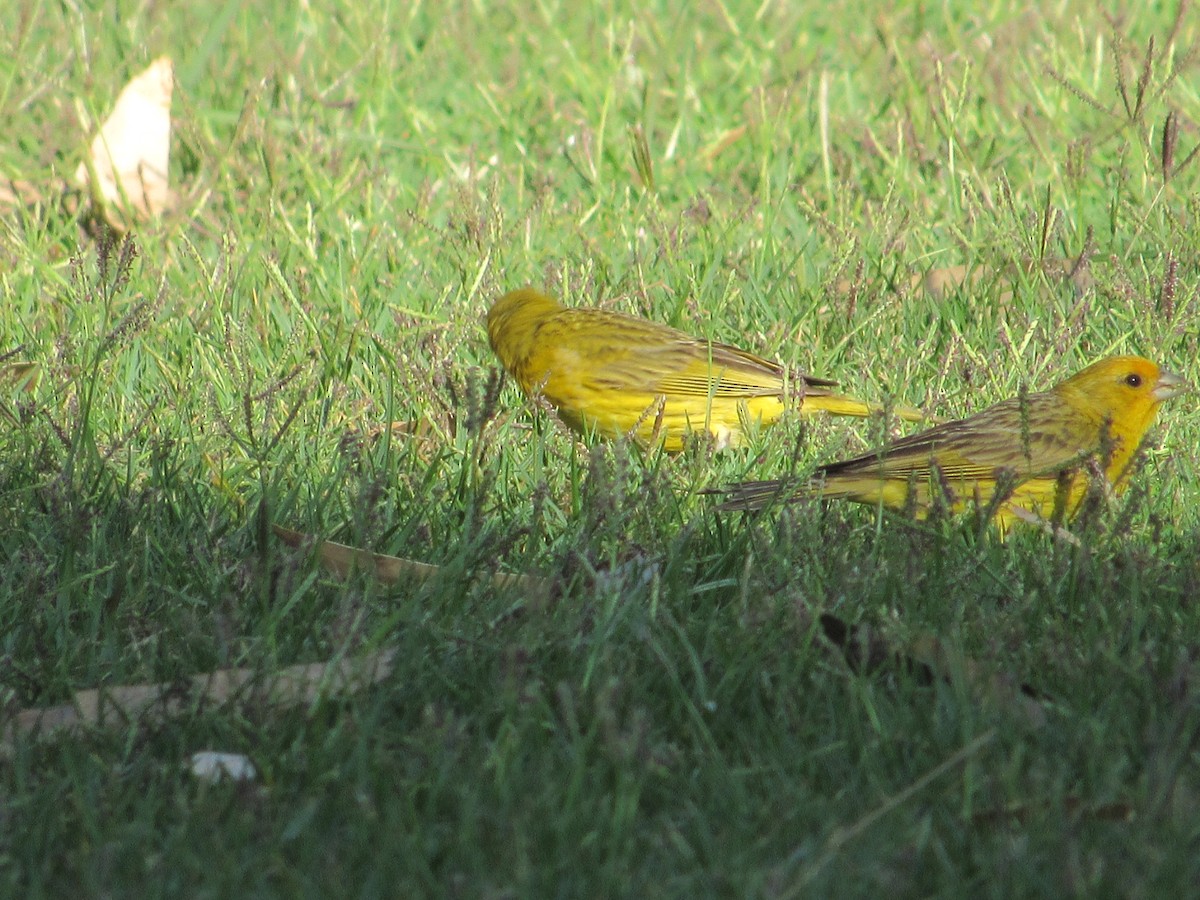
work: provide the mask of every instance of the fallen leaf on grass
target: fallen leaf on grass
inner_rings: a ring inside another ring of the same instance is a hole
[[[344,452],[357,451],[364,447],[382,439],[386,434],[390,434],[394,440],[411,443],[415,446],[417,457],[424,461],[428,461],[440,450],[445,447],[446,439],[443,430],[437,427],[427,416],[413,421],[396,421],[386,424],[375,425],[364,428],[351,424],[344,431],[338,447]]]
[[[163,55],[129,82],[118,97],[111,113],[92,142],[89,155],[75,172],[75,181],[91,194],[93,205],[116,231],[125,233],[133,222],[144,221],[157,216],[174,203],[174,196],[169,187],[168,172],[171,127],[170,108],[174,83],[172,58]]]
[[[0,366],[0,382],[7,387],[12,387],[19,391],[30,391],[35,388],[40,377],[40,369],[36,363],[28,362],[10,363]]]
[[[386,650],[360,657],[320,663],[291,666],[271,674],[248,668],[225,669],[197,675],[183,681],[107,687],[77,691],[68,705],[20,710],[4,725],[0,755],[9,755],[18,737],[42,738],[61,733],[75,733],[84,728],[161,722],[206,708],[219,707],[232,702],[263,703],[278,709],[313,704],[323,698],[357,691],[383,680],[391,671],[395,650]]]
[[[379,554],[330,541],[320,541],[314,537],[273,524],[274,533],[288,546],[300,548],[306,545],[315,545],[322,565],[342,578],[355,569],[367,570],[382,582],[392,585],[405,577],[425,579],[435,576],[442,571],[442,567],[403,558]],[[550,596],[552,580],[531,575],[500,573],[483,573],[479,577],[484,578],[497,590],[518,590],[524,592],[530,600],[544,600]]]
[[[700,159],[706,163],[710,163],[725,150],[743,137],[748,131],[748,126],[742,125],[725,131],[720,135],[699,153]]]
[[[132,221],[143,221],[158,215],[174,201],[166,175],[170,158],[170,97],[175,85],[174,65],[169,56],[161,56],[125,86],[92,144],[90,155],[76,170],[76,182],[91,193],[92,201],[117,232],[125,232]]]
[[[919,637],[902,648],[895,647],[869,626],[853,624],[827,613],[821,613],[817,620],[825,639],[840,651],[852,671],[869,673],[889,664],[910,674],[919,684],[928,685],[939,679],[949,681],[960,679],[977,699],[991,703],[1016,714],[1034,728],[1045,725],[1046,713],[1037,690],[1002,673],[989,673],[975,661],[947,650],[942,641],[932,636]],[[802,623],[811,623],[811,615],[803,610]]]
[[[200,751],[192,755],[189,762],[189,772],[199,779],[214,784],[227,779],[234,782],[253,781],[257,776],[257,771],[251,760],[246,756],[241,754],[213,751]]]
[[[0,386],[9,392],[18,394],[32,391],[36,386],[40,377],[40,368],[34,363],[12,363],[0,365]],[[17,425],[21,425],[21,417],[17,411],[9,406],[4,400],[0,399],[0,415]]]
[[[129,82],[119,95],[111,112],[92,141],[87,155],[74,174],[72,186],[59,178],[45,184],[5,177],[0,179],[0,210],[51,202],[73,215],[79,206],[78,187],[90,196],[95,216],[104,218],[112,228],[121,233],[128,231],[132,224],[154,218],[175,204],[177,198],[170,188],[168,174],[171,130],[170,109],[174,83],[172,58],[163,55]],[[86,120],[86,114],[80,111],[80,120]]]
[[[0,181],[0,209],[18,206],[34,206],[41,202],[45,199],[45,195],[34,183],[20,179],[6,178]]]
[[[899,652],[885,641],[875,630],[863,625],[855,625],[829,613],[822,613],[818,618],[821,630],[828,642],[841,651],[851,671],[869,673],[875,671],[890,661],[900,669],[907,672],[921,685],[931,684],[937,679],[934,670],[928,663]]]

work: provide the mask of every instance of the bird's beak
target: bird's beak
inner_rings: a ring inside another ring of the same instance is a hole
[[[1165,370],[1161,370],[1153,391],[1154,398],[1160,402],[1174,397],[1191,390],[1191,385],[1180,376]]]

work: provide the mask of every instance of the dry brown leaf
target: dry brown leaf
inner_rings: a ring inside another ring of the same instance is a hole
[[[91,193],[93,201],[113,228],[124,233],[133,221],[144,221],[159,215],[175,202],[168,179],[171,124],[170,107],[174,83],[172,59],[162,55],[143,72],[131,80],[118,97],[112,111],[92,143],[89,157],[75,171],[75,181]]]
[[[964,265],[932,269],[923,275],[914,275],[910,281],[910,288],[919,288],[927,295],[935,299],[942,299],[963,287],[975,287],[988,273],[984,268],[974,268]]]
[[[10,363],[0,366],[0,382],[7,386],[12,387],[20,391],[32,391],[36,386],[40,377],[40,369],[36,363],[28,362]]]
[[[374,443],[390,432],[395,440],[409,442],[415,446],[418,458],[428,462],[444,445],[440,430],[427,416],[413,421],[394,421],[387,424],[378,424],[362,427],[352,423],[345,430],[340,441],[340,448],[344,451],[355,450]]]
[[[960,680],[977,701],[993,704],[1017,716],[1032,728],[1040,728],[1046,723],[1046,711],[1036,690],[1004,673],[989,672],[977,662],[957,652],[950,652],[939,638],[927,635],[915,637],[902,646],[897,646],[868,625],[850,623],[832,614],[822,613],[815,619],[826,640],[841,652],[852,671],[870,673],[887,665],[908,672],[919,684],[930,684],[938,680]],[[798,608],[796,612],[803,629],[811,628],[814,616],[805,608]]]
[[[988,702],[1017,716],[1032,728],[1042,728],[1047,722],[1046,696],[1036,688],[1007,672],[990,670],[958,650],[953,650],[937,637],[929,634],[915,637],[907,643],[906,652],[931,670],[939,673],[945,678],[961,679],[977,699]]]
[[[314,537],[273,524],[274,533],[288,546],[299,548],[309,544],[315,545],[321,562],[325,567],[341,577],[345,577],[353,570],[360,569],[370,572],[379,580],[391,585],[406,577],[425,579],[440,573],[442,567],[407,559],[379,554],[330,541],[319,541]],[[544,600],[551,594],[552,582],[548,579],[524,574],[488,573],[482,576],[497,590],[517,590],[525,593],[530,600]]]
[[[22,179],[4,178],[0,183],[0,210],[21,206],[34,206],[41,202],[45,199],[45,194],[41,191],[31,182]]]
[[[700,151],[699,158],[709,164],[727,148],[742,138],[748,132],[748,127],[744,125],[726,130],[706,147]]]
[[[36,363],[21,362],[0,365],[0,387],[4,388],[7,394],[19,394],[33,391],[40,379],[41,369]],[[0,399],[0,417],[20,426],[22,418],[17,411],[10,407],[6,399]]]
[[[162,722],[204,707],[218,707],[234,701],[262,703],[282,708],[313,704],[324,697],[353,692],[381,681],[390,674],[395,650],[387,650],[356,658],[347,658],[324,663],[291,666],[271,675],[247,668],[226,669],[198,675],[184,681],[90,689],[77,692],[70,703],[54,707],[23,709],[4,724],[0,755],[10,754],[15,740],[22,737],[42,738],[61,733],[73,733],[89,727],[121,726]]]

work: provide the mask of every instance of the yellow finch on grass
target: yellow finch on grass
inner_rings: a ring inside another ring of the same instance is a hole
[[[900,509],[910,505],[918,517],[925,517],[938,496],[955,512],[972,503],[984,509],[1003,486],[994,504],[996,521],[1003,535],[1014,521],[1047,522],[1074,515],[1088,490],[1088,459],[1117,494],[1125,488],[1132,460],[1161,403],[1190,389],[1187,382],[1141,357],[1123,356],[1100,360],[1049,390],[1004,401],[967,418],[948,422],[896,441],[872,453],[820,467],[808,482],[761,481],[740,483],[718,492],[731,496],[721,509],[755,509],[778,499],[809,497],[841,498]]]
[[[802,375],[789,375],[782,366],[728,344],[694,338],[673,328],[633,316],[587,308],[568,308],[528,287],[505,294],[489,310],[487,325],[490,346],[527,396],[543,396],[568,426],[580,433],[594,432],[609,439],[631,434],[645,444],[660,443],[667,451],[679,451],[688,431],[709,431],[719,447],[738,444],[746,422],[772,423],[791,405],[806,413],[820,412],[863,417],[884,408],[830,390],[836,382]],[[924,413],[909,407],[896,407],[895,414],[912,422],[925,419]]]

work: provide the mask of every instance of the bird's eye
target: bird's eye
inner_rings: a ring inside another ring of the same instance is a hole
[[[1134,373],[1129,373],[1124,379],[1124,383],[1131,388],[1138,388],[1142,385],[1143,381],[1142,377],[1138,374]]]

